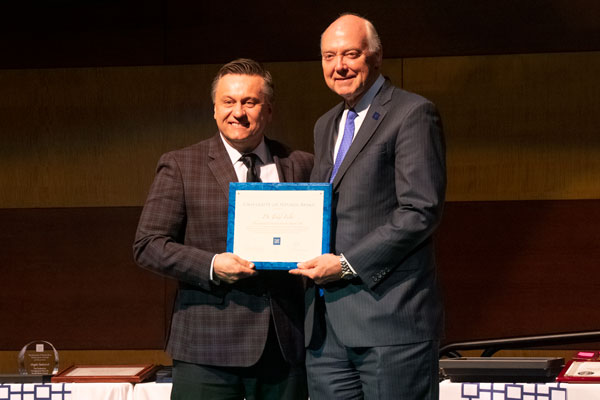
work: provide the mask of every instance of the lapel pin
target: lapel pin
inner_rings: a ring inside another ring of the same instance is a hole
[[[375,112],[372,117],[373,119],[378,120],[380,115],[378,112]]]

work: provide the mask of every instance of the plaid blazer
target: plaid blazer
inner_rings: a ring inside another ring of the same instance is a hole
[[[142,267],[180,281],[166,349],[174,359],[192,363],[220,366],[251,366],[259,360],[265,346],[271,315],[284,357],[292,364],[299,364],[304,362],[303,327],[304,306],[303,299],[303,281],[283,271],[261,271],[259,275],[236,283],[215,285],[210,282],[210,264],[214,255],[226,251],[229,183],[238,181],[235,172],[220,136],[216,135],[189,147],[164,154],[159,160],[156,175],[141,215],[134,244],[134,259]],[[278,142],[264,138],[283,181],[308,181],[314,157],[308,153],[290,150]]]

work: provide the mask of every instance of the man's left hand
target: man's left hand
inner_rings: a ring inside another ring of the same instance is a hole
[[[290,270],[289,273],[295,275],[301,275],[312,279],[316,284],[321,285],[341,279],[341,271],[340,256],[333,254],[325,254],[304,262],[298,263],[298,268]]]

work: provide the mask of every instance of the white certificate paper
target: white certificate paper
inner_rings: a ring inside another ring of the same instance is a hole
[[[229,211],[228,250],[247,260],[251,261],[260,269],[286,269],[295,268],[298,262],[308,260],[329,251],[331,188],[330,184],[284,183],[231,183],[230,188]]]

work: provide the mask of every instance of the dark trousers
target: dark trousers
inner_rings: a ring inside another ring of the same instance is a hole
[[[258,362],[254,365],[249,367],[224,367],[195,364],[174,360],[173,365],[173,383],[171,395],[172,400],[275,400],[306,400],[308,396],[307,391],[306,371],[304,366],[292,366],[286,362],[282,355],[272,325],[269,330],[269,336],[262,355]]]
[[[308,349],[306,362],[310,400],[349,400],[353,399],[384,400],[438,400],[439,395],[438,368],[439,363],[438,356],[439,341],[432,341],[388,346],[366,347],[346,347],[338,339],[325,312],[325,339],[318,348],[314,347]]]

